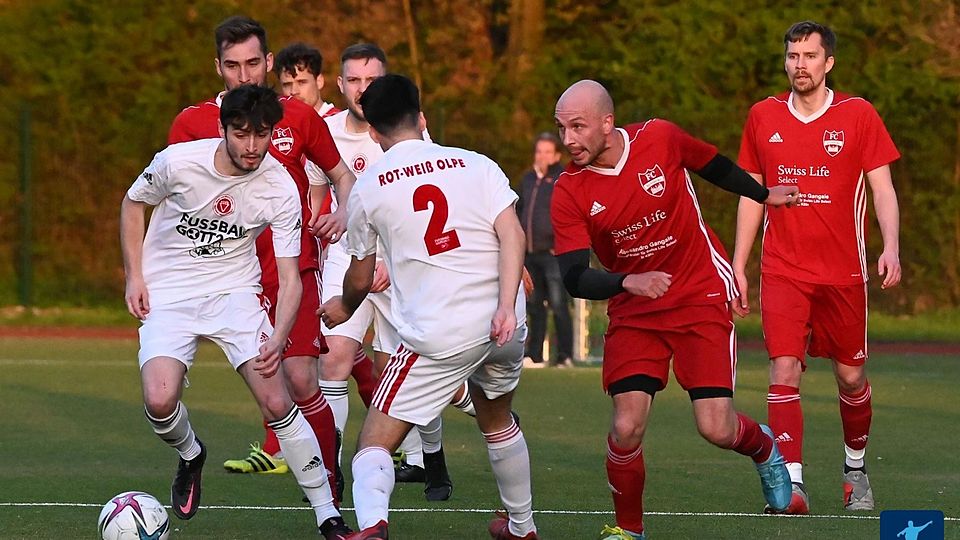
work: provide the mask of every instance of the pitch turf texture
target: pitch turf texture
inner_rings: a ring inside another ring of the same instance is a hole
[[[148,491],[167,503],[177,455],[156,438],[142,416],[134,340],[4,339],[0,341],[0,538],[94,538],[99,507],[116,493],[129,490]],[[801,518],[763,516],[758,478],[748,459],[710,446],[696,434],[688,400],[674,382],[656,398],[644,450],[647,459],[646,528],[651,539],[748,538],[878,538],[879,512],[848,514],[840,508],[841,433],[834,386],[828,365],[814,360],[804,379],[803,396],[807,429],[805,478],[815,515]],[[880,509],[939,509],[947,516],[946,538],[960,538],[960,458],[958,452],[960,358],[952,356],[876,354],[870,359],[875,411],[867,464]],[[543,539],[589,539],[614,518],[604,471],[605,440],[610,404],[599,388],[599,368],[525,371],[516,400],[532,459],[535,517]],[[223,460],[244,455],[248,443],[261,437],[257,411],[242,382],[215,347],[203,346],[184,395],[194,426],[209,448],[201,511],[188,523],[172,517],[172,538],[317,538],[312,512],[306,510],[292,475],[257,476],[228,474],[220,466]],[[452,409],[445,413],[445,449],[455,488],[451,501],[427,504],[418,485],[398,485],[392,500],[391,535],[398,539],[482,539],[499,500],[481,437],[468,417]],[[742,351],[738,372],[737,406],[757,418],[765,419],[766,361],[759,351]],[[349,465],[364,408],[353,395],[348,439],[343,457],[349,481]],[[355,526],[354,512],[346,510],[345,518]],[[345,509],[354,506],[347,490]]]

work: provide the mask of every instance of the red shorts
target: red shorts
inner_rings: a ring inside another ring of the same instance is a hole
[[[707,387],[733,389],[736,369],[736,340],[731,313],[726,303],[703,306],[686,306],[620,319],[612,318],[605,337],[603,365],[603,387],[606,392],[612,383],[636,375],[645,375],[661,380],[661,389],[667,385],[671,358],[676,379],[685,390]]]
[[[317,357],[328,352],[327,345],[320,331],[320,320],[316,312],[320,304],[320,272],[316,270],[305,270],[300,273],[303,289],[297,315],[289,336],[289,345],[283,354],[284,358],[300,356]],[[275,323],[278,288],[278,284],[263,282],[263,294],[268,301],[268,313],[271,323]]]
[[[867,303],[866,284],[848,285],[827,285],[799,282],[783,276],[763,274],[760,291],[762,326],[769,357],[791,356],[800,359],[805,370],[805,355],[830,358],[840,363],[853,366],[863,365],[867,358]]]

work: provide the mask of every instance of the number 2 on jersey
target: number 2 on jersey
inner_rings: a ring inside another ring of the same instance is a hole
[[[445,196],[438,186],[430,184],[424,184],[417,188],[413,195],[413,202],[414,210],[418,212],[428,210],[428,203],[433,203],[433,209],[424,237],[424,242],[429,256],[437,255],[460,247],[460,242],[456,230],[444,231],[448,216],[448,204]]]

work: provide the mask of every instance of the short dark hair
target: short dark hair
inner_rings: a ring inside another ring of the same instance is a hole
[[[405,76],[394,74],[388,74],[374,80],[363,93],[359,100],[365,119],[376,131],[388,135],[399,129],[416,127],[418,122],[421,109],[420,104],[419,91],[414,83]]]
[[[386,66],[387,61],[385,52],[379,47],[372,43],[360,43],[351,45],[344,49],[341,55],[341,65],[348,60],[367,59],[365,60],[376,59]]]
[[[540,142],[545,141],[549,142],[553,144],[556,152],[562,152],[562,144],[557,134],[552,132],[542,132],[534,139],[534,151]]]
[[[275,57],[274,70],[278,76],[285,72],[292,76],[296,76],[298,70],[308,71],[315,77],[322,75],[322,65],[323,59],[319,50],[304,43],[300,42],[290,45],[280,50]]]
[[[220,121],[225,131],[231,126],[237,129],[249,128],[258,131],[264,129],[271,129],[283,118],[283,109],[276,93],[272,88],[256,85],[244,84],[226,93],[222,99],[220,109]]]
[[[788,29],[784,36],[784,50],[786,51],[790,43],[794,43],[808,38],[811,34],[816,33],[821,36],[821,43],[826,53],[826,57],[834,56],[837,44],[837,39],[835,33],[828,27],[812,21],[808,20],[795,23]]]
[[[261,46],[261,50],[265,57],[269,50],[266,36],[266,32],[260,23],[248,17],[238,15],[229,17],[219,24],[215,31],[215,38],[218,58],[222,57],[223,50],[228,46],[243,42],[253,36],[257,37]]]

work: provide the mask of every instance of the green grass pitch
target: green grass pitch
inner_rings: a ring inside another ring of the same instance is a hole
[[[0,538],[95,538],[99,507],[116,493],[128,490],[148,491],[167,504],[177,455],[154,436],[142,415],[134,340],[3,339],[0,347]],[[747,458],[712,447],[697,436],[687,398],[674,382],[656,398],[644,450],[647,464],[646,523],[649,539],[878,538],[879,512],[849,514],[840,509],[842,445],[835,388],[828,364],[814,360],[806,374],[802,393],[806,419],[805,477],[814,515],[809,517],[760,516],[763,503],[755,471]],[[873,354],[870,365],[875,413],[867,464],[880,509],[939,509],[947,516],[946,538],[960,538],[960,458],[958,452],[960,358],[953,356]],[[531,452],[535,517],[543,539],[591,539],[614,518],[604,472],[605,435],[609,421],[609,399],[601,393],[598,368],[525,371],[515,402]],[[189,377],[192,386],[184,393],[193,424],[211,452],[204,476],[203,509],[188,523],[172,517],[172,538],[317,538],[312,512],[307,511],[293,477],[230,475],[219,467],[222,460],[244,456],[248,444],[261,436],[256,408],[243,383],[213,346],[204,346]],[[398,539],[486,539],[486,525],[499,502],[482,438],[470,419],[453,409],[445,413],[445,450],[455,486],[453,498],[445,503],[427,503],[416,485],[398,485],[392,500],[391,536]],[[765,417],[766,361],[760,352],[742,350],[738,372],[737,407],[762,421]],[[343,459],[349,483],[349,465],[364,408],[354,395]],[[355,526],[355,516],[348,509],[345,519]],[[344,507],[353,507],[348,490]]]

